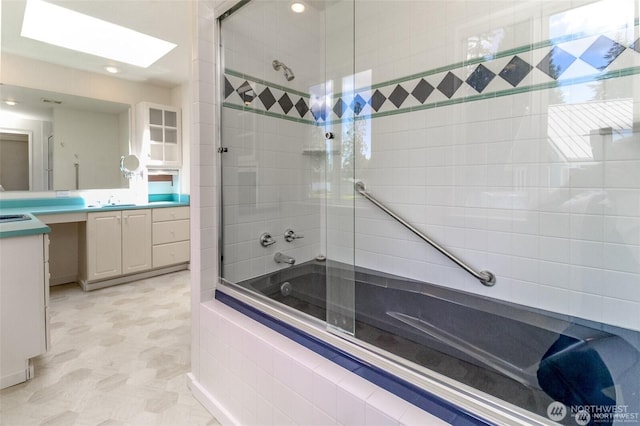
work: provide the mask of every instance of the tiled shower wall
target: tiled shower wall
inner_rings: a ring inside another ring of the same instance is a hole
[[[289,266],[273,262],[274,253],[281,252],[293,256],[299,264],[320,254],[322,192],[313,189],[312,182],[324,179],[324,163],[311,142],[320,130],[312,121],[300,119],[298,111],[308,112],[308,87],[319,82],[323,73],[316,65],[322,62],[323,48],[317,37],[322,25],[322,17],[313,9],[294,20],[286,21],[291,12],[287,2],[254,2],[223,21],[222,39],[225,68],[224,107],[222,113],[222,145],[229,150],[222,156],[224,243],[223,278],[235,282]],[[293,69],[295,79],[287,82],[281,70],[275,70],[271,64],[277,59]],[[271,234],[276,243],[266,248],[259,245],[259,238],[265,232]],[[284,231],[291,228],[303,238],[290,242],[284,241]],[[291,112],[291,117],[285,117],[285,111]]]
[[[377,90],[388,99],[378,110],[363,110],[370,113],[370,158],[363,156],[355,175],[366,183],[370,192],[478,269],[488,269],[497,275],[497,285],[487,289],[361,199],[356,210],[356,264],[548,310],[640,330],[640,137],[637,132],[639,68],[637,16],[633,1],[614,2],[520,2],[507,9],[504,2],[356,2],[356,71],[374,70],[368,96]],[[594,16],[608,16],[612,25],[599,20],[600,29],[588,27]],[[577,7],[592,3],[586,22]],[[387,31],[374,31],[383,16]]]
[[[253,69],[255,54],[243,64],[243,48],[236,47],[236,63],[226,61],[228,86],[225,90],[226,113],[237,112],[227,133],[242,141],[242,155],[263,157],[255,180],[249,177],[232,211],[224,210],[226,218],[239,219],[242,205],[268,195],[269,203],[256,210],[250,226],[233,222],[235,236],[244,232],[232,254],[252,276],[273,267],[270,256],[254,247],[260,230],[292,223],[316,235],[303,250],[295,246],[290,253],[304,261],[325,246],[330,258],[349,262],[349,242],[353,225],[351,180],[338,182],[329,201],[327,222],[314,209],[323,205],[310,193],[324,175],[312,172],[317,156],[302,154],[323,143],[323,132],[331,129],[344,149],[348,140],[358,140],[354,179],[364,181],[372,194],[476,268],[490,270],[498,276],[495,287],[485,288],[364,200],[357,198],[355,213],[355,260],[358,265],[579,317],[639,330],[640,292],[640,143],[636,129],[640,49],[634,1],[594,2],[502,2],[422,1],[410,2],[355,2],[355,92],[336,93],[330,104],[315,94],[324,78],[337,89],[350,63],[335,59],[353,54],[348,20],[327,25],[327,67],[302,77],[296,87],[283,86],[283,76],[269,72],[270,56]],[[240,97],[245,80],[255,94],[250,99]],[[330,6],[318,16],[350,5],[343,2]],[[230,182],[243,176],[239,169],[231,169]],[[322,64],[313,48],[307,60]],[[301,109],[280,101],[286,92],[288,98]],[[289,24],[274,18],[281,29]],[[331,246],[338,237],[346,243]],[[242,167],[240,157],[231,167]],[[317,40],[307,40],[309,46],[317,46]],[[355,127],[345,120],[356,117]],[[328,242],[321,241],[326,227]]]

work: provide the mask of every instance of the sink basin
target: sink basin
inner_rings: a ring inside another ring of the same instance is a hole
[[[113,203],[115,204],[106,204],[93,206],[93,205],[87,207],[109,208],[113,208],[115,209],[125,207],[133,207],[137,205],[132,203],[127,203],[117,204]]]
[[[24,221],[33,219],[29,215],[23,214],[6,214],[4,215],[0,215],[0,223],[14,222],[19,221]]]

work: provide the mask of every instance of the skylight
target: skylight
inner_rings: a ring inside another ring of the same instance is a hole
[[[175,48],[175,44],[96,18],[39,0],[28,0],[25,12],[21,34],[22,36],[54,45],[146,68]]]

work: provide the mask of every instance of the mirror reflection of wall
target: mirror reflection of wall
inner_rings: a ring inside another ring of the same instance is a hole
[[[0,112],[0,127],[4,132],[30,134],[31,142],[26,153],[26,164],[2,167],[0,183],[5,190],[30,190],[35,191],[58,190],[128,188],[128,182],[122,178],[118,166],[121,156],[129,154],[131,120],[129,105],[18,87],[2,85],[3,100],[9,97],[18,101],[15,106],[3,108]],[[30,182],[25,188],[24,182],[18,186],[12,182],[25,173]],[[6,186],[5,181],[13,183]]]
[[[30,150],[29,147],[29,134],[13,132],[0,132],[0,190],[5,191],[26,190],[30,190],[29,163]]]

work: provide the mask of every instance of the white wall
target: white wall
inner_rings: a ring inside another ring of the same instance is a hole
[[[53,173],[53,182],[55,190],[92,189],[100,189],[117,188],[121,186],[121,175],[118,162],[121,156],[128,154],[128,133],[126,143],[121,140],[122,134],[120,116],[116,114],[110,114],[76,110],[65,108],[54,108],[54,127],[53,131],[55,136]],[[75,164],[78,164],[78,185],[76,188],[76,175]],[[129,122],[125,122],[126,128],[130,127]],[[109,158],[113,161],[104,161]]]
[[[142,101],[171,105],[171,91],[167,88],[115,78],[110,76],[81,71],[23,57],[2,53],[2,82],[6,84],[80,96],[134,105]]]

